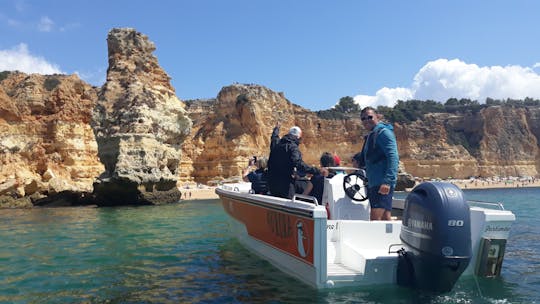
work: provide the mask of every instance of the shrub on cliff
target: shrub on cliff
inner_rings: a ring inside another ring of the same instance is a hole
[[[60,83],[60,79],[59,81],[56,77],[50,76],[48,76],[45,80],[43,85],[45,86],[43,87],[49,91],[50,91],[54,90]]]
[[[0,73],[0,81],[2,81],[8,77],[11,73],[11,71],[3,71],[1,72]]]

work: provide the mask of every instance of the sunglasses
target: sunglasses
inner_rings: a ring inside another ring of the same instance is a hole
[[[369,116],[363,116],[361,117],[361,121],[370,120],[374,119],[373,118],[373,116],[371,115],[367,115]]]

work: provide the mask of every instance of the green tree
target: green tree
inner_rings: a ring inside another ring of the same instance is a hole
[[[353,98],[349,96],[345,96],[345,97],[340,98],[338,104],[334,107],[336,111],[343,113],[356,113],[361,111],[360,106],[356,103],[355,102]]]
[[[486,100],[486,105],[488,106],[492,106],[501,105],[502,103],[502,101],[497,99],[492,99],[494,98],[487,97]]]

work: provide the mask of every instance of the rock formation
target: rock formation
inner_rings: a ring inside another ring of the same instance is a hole
[[[365,133],[358,116],[337,120],[323,119],[313,112],[292,103],[283,94],[255,84],[235,84],[222,88],[215,99],[189,101],[186,108],[176,96],[169,77],[152,54],[156,47],[148,38],[132,29],[113,29],[108,35],[109,65],[106,84],[100,89],[88,85],[76,76],[27,74],[16,72],[0,72],[0,207],[24,207],[47,204],[80,204],[97,203],[103,205],[164,203],[178,201],[180,193],[176,185],[186,182],[212,183],[233,178],[239,179],[242,170],[253,155],[264,156],[269,155],[269,138],[275,123],[281,123],[281,137],[294,125],[300,126],[305,133],[301,148],[305,162],[316,165],[322,152],[335,152],[342,158],[342,165],[349,166],[352,155],[361,150]],[[426,114],[422,119],[411,123],[394,125],[401,162],[400,184],[407,189],[413,185],[413,176],[431,178],[466,178],[472,176],[538,176],[540,171],[540,107],[491,106],[475,112]]]
[[[285,135],[290,127],[297,125],[303,129],[303,142],[300,146],[305,161],[318,167],[320,155],[325,151],[335,152],[349,165],[351,156],[361,148],[362,136],[364,132],[359,119],[341,120],[328,120],[319,118],[315,113],[289,102],[282,93],[275,92],[263,86],[251,84],[236,84],[222,88],[215,100],[209,100],[188,102],[188,111],[194,123],[192,131],[183,147],[185,159],[182,164],[182,174],[196,181],[205,183],[232,177],[238,177],[252,155],[268,157],[270,135],[277,121],[281,124],[281,136]]]
[[[67,192],[82,194],[92,192],[92,181],[104,169],[97,158],[97,147],[93,132],[89,124],[91,113],[97,98],[97,90],[79,79],[77,76],[24,74],[19,72],[1,72],[0,80],[0,205],[21,207],[39,204],[40,199],[46,196],[52,196]]]
[[[112,29],[108,36],[109,67],[107,73],[107,80],[99,93],[97,104],[93,114],[92,124],[97,142],[99,159],[105,165],[105,170],[94,185],[94,194],[99,205],[136,204],[156,204],[178,202],[180,195],[177,184],[182,142],[190,132],[191,122],[185,112],[183,103],[176,97],[174,89],[170,83],[170,78],[159,65],[156,57],[152,54],[155,49],[154,44],[144,35],[132,29]]]
[[[494,176],[537,176],[540,171],[540,152],[539,148],[540,130],[540,108],[536,107],[526,108],[517,108],[498,106],[492,106],[475,113],[468,113],[452,114],[444,113],[428,114],[421,120],[405,125],[396,125],[396,133],[401,159],[407,171],[417,177],[466,178],[473,176],[489,177]]]
[[[222,89],[215,100],[201,100],[188,102],[187,110],[195,123],[191,133],[183,148],[186,157],[182,165],[183,180],[193,179],[198,182],[205,182],[238,176],[251,155],[264,156],[268,154],[269,136],[274,125],[278,120],[282,125],[281,136],[293,125],[299,125],[304,131],[304,140],[300,147],[307,162],[317,166],[320,154],[325,151],[336,152],[341,156],[344,165],[350,165],[350,157],[360,150],[366,133],[357,117],[343,120],[322,119],[313,112],[290,103],[283,95],[262,86],[235,84]],[[404,188],[411,188],[413,176],[424,178],[467,178],[471,176],[537,176],[540,171],[540,107],[520,108],[492,106],[473,113],[438,113],[428,114],[421,120],[406,124],[394,124],[400,155],[402,172],[399,179]]]

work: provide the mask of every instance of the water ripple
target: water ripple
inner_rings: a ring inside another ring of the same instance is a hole
[[[451,293],[435,296],[393,286],[385,286],[374,288],[317,291],[282,273],[267,262],[248,252],[230,235],[227,219],[218,200],[191,202],[175,205],[113,208],[69,208],[18,210],[7,210],[0,213],[0,303],[408,303],[532,303],[539,301],[540,279],[539,237],[537,232],[539,212],[527,202],[522,210],[519,204],[523,201],[518,194],[514,201],[505,202],[506,207],[515,211],[518,217],[509,240],[502,277],[498,279],[460,279]],[[476,192],[468,195],[491,196],[490,192]],[[532,193],[525,193],[524,197],[540,195],[539,191]]]

